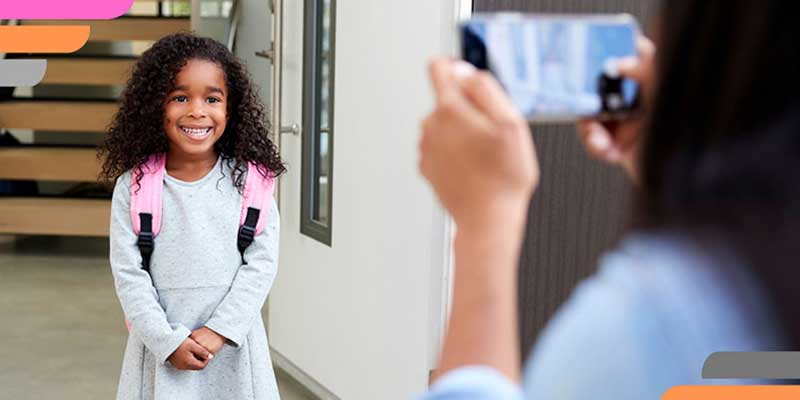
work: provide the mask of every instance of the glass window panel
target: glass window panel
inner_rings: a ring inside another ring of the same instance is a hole
[[[333,136],[333,97],[335,17],[335,0],[305,0],[305,19],[304,56],[303,167],[302,222],[300,231],[330,245],[331,239],[331,212]]]
[[[208,18],[221,17],[221,1],[212,1],[202,0],[200,4],[200,9],[201,17]]]
[[[222,16],[226,18],[230,17],[233,5],[233,1],[231,0],[227,0],[222,2],[221,11]]]

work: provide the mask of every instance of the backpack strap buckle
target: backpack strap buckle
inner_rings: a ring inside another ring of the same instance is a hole
[[[142,266],[145,271],[149,272],[150,262],[151,256],[154,250],[154,238],[155,236],[152,231],[152,214],[146,213],[139,213],[141,229],[138,236],[137,245],[140,251],[142,258]]]
[[[237,246],[242,256],[247,247],[253,242],[256,234],[256,227],[260,213],[260,210],[252,207],[248,207],[246,217],[244,223],[240,226],[237,242]]]

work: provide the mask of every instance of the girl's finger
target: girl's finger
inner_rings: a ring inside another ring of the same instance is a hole
[[[187,369],[194,370],[202,370],[207,364],[206,362],[199,360],[194,357],[190,357],[187,361]]]
[[[193,341],[191,341],[189,348],[190,352],[199,360],[207,360],[214,357],[205,347]]]

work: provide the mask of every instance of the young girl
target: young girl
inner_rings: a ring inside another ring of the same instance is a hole
[[[118,390],[117,399],[279,399],[260,311],[276,274],[279,230],[277,210],[271,200],[265,228],[241,255],[237,246],[243,188],[250,163],[258,167],[248,171],[275,178],[286,170],[269,138],[262,105],[243,65],[226,48],[214,41],[182,33],[163,38],[140,57],[100,154],[105,158],[101,177],[109,181],[116,180],[111,215],[110,260],[118,297],[131,327]],[[161,206],[164,214],[147,272],[144,268],[130,213],[132,192],[141,180],[149,157],[165,153],[166,159]]]

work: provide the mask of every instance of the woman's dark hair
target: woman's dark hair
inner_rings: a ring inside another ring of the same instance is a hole
[[[651,107],[640,154],[641,180],[635,224],[644,229],[676,228],[692,233],[695,237],[721,239],[747,263],[769,294],[793,346],[800,345],[800,269],[797,260],[800,238],[793,236],[800,231],[800,68],[800,24],[797,20],[798,3],[793,1],[712,0],[708,1],[664,1],[658,24],[657,95]]]
[[[133,169],[136,182],[140,182],[142,174],[138,168],[144,164],[152,154],[167,152],[169,145],[163,127],[165,98],[174,88],[176,75],[192,59],[208,60],[220,66],[224,74],[228,93],[228,119],[224,133],[213,147],[233,168],[233,184],[241,191],[244,184],[243,180],[248,161],[255,163],[262,175],[278,176],[285,172],[285,168],[274,145],[269,138],[270,126],[254,86],[243,64],[225,47],[212,39],[202,38],[189,33],[178,33],[162,38],[143,54],[134,68],[122,97],[119,110],[114,117],[103,145],[99,151],[99,156],[104,158],[100,179],[110,183],[126,171]]]

